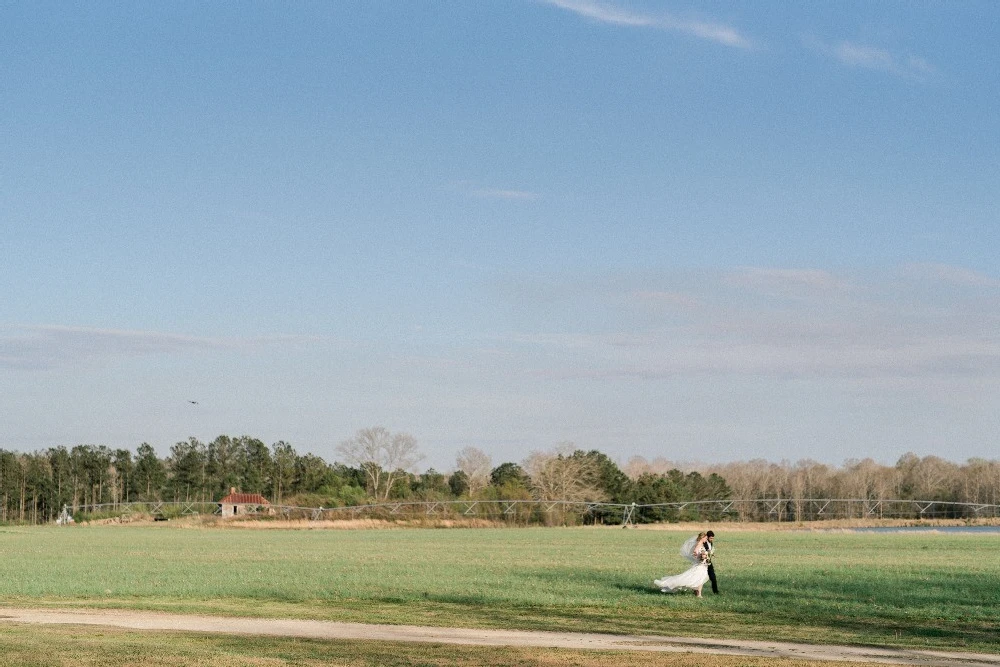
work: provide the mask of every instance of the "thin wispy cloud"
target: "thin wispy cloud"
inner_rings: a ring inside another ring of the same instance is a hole
[[[506,343],[512,343],[518,345],[540,346],[567,349],[578,349],[591,348],[600,341],[593,336],[585,334],[560,334],[556,333],[548,334],[543,333],[535,334],[518,334],[514,333],[499,339]]]
[[[509,189],[478,188],[471,191],[471,195],[479,198],[505,200],[518,201],[535,201],[541,197],[538,193],[525,190]]]
[[[618,26],[655,29],[686,34],[701,39],[736,48],[747,49],[752,48],[753,42],[733,27],[724,24],[706,21],[684,19],[665,13],[649,14],[632,11],[607,3],[590,0],[541,0],[546,4],[565,10],[594,21]]]
[[[934,337],[894,347],[876,343],[849,346],[770,344],[709,340],[680,345],[665,345],[643,361],[600,368],[589,368],[573,371],[564,368],[549,374],[558,377],[570,377],[658,379],[686,376],[735,376],[793,378],[833,378],[858,380],[916,378],[938,376],[995,377],[1000,373],[1000,341],[971,341],[958,337]],[[636,357],[633,349],[629,356]]]
[[[676,307],[689,308],[698,307],[699,301],[691,295],[676,291],[656,290],[637,290],[628,295],[627,301],[637,301],[651,307],[657,307],[672,308]]]
[[[279,335],[249,338],[223,338],[203,337],[161,332],[77,327],[58,325],[38,326],[11,326],[0,328],[0,367],[15,369],[46,369],[98,359],[112,359],[188,352],[233,350],[269,344],[299,343],[318,340],[315,336]]]
[[[853,43],[845,41],[831,47],[831,54],[844,64],[875,69],[879,69],[895,72],[898,67],[894,58],[889,52],[883,49]]]
[[[941,282],[961,286],[974,286],[995,288],[1000,287],[1000,280],[976,271],[944,264],[934,263],[923,263],[919,264],[912,264],[904,267],[904,274],[909,277],[920,278],[927,278]]]
[[[828,43],[813,37],[804,37],[803,42],[806,46],[823,55],[833,59],[847,66],[878,71],[906,78],[921,79],[934,75],[938,70],[925,59],[911,54],[905,55],[894,54],[887,49],[845,40],[833,43]]]
[[[978,295],[991,278],[959,267],[931,265],[918,274],[889,272],[880,276],[841,275],[826,271],[802,269],[750,269],[705,274],[695,287],[686,276],[660,276],[645,292],[630,288],[620,303],[632,304],[633,312],[611,311],[606,286],[591,289],[591,320],[565,321],[560,329],[512,335],[510,345],[540,345],[559,360],[540,371],[550,377],[651,379],[693,375],[792,378],[832,378],[854,380],[951,377],[1000,379],[1000,299],[956,299],[954,289]],[[545,301],[546,323],[560,322],[557,304]],[[698,303],[698,308],[663,308],[664,298],[647,299],[644,295],[665,295],[667,303]],[[578,294],[571,309],[578,310],[586,296]],[[523,303],[521,311],[530,311],[531,303]]]
[[[724,279],[727,284],[758,288],[780,289],[785,290],[790,289],[833,290],[844,286],[844,282],[825,270],[800,269],[748,268],[728,274]]]

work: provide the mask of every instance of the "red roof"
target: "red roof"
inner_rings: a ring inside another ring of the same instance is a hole
[[[231,493],[219,501],[219,503],[230,504],[245,504],[270,505],[269,501],[260,494],[240,493]]]

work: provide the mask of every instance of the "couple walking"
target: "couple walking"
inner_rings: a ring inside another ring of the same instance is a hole
[[[710,530],[686,540],[680,550],[681,555],[692,562],[692,567],[680,574],[655,580],[654,583],[662,592],[671,593],[684,589],[694,590],[696,597],[702,597],[702,587],[706,581],[711,581],[713,593],[719,593],[712,557],[714,550],[714,532]]]

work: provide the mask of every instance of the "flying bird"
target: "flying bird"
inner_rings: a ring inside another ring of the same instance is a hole
[[[187,402],[194,405],[198,405],[198,401],[190,400],[187,401]]]

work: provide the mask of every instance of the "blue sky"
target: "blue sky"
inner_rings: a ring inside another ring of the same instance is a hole
[[[463,446],[481,447],[498,463],[567,441],[625,460],[634,455],[690,461],[874,458],[890,464],[907,451],[957,460],[996,456],[1000,423],[1000,196],[1000,54],[995,45],[1000,8],[989,2],[696,3],[553,0],[532,2],[140,3],[19,3],[0,6],[0,289],[0,448],[25,450],[84,443],[133,448],[147,441],[164,453],[179,439],[248,434],[334,459],[335,446],[361,428],[376,424],[415,435],[430,465],[447,470]]]

